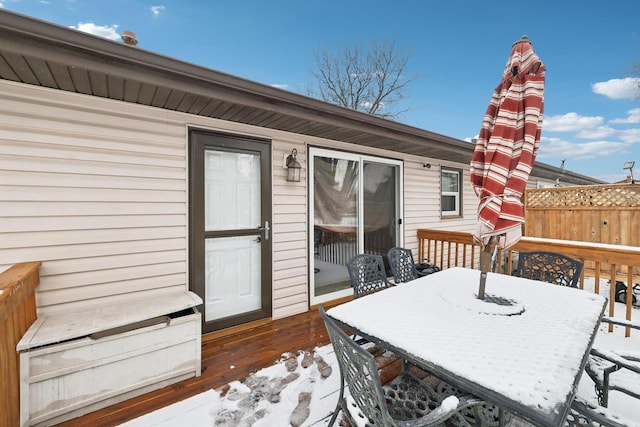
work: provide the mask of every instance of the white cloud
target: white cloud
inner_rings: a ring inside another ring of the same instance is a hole
[[[606,156],[616,153],[629,152],[629,145],[623,142],[601,141],[594,141],[583,143],[577,143],[571,142],[557,138],[550,138],[542,137],[539,151],[537,157],[541,160],[545,158],[569,158],[574,160],[581,159],[586,159]]]
[[[616,134],[616,130],[608,126],[599,126],[592,129],[586,129],[579,131],[576,135],[577,137],[587,139],[601,139],[609,137]]]
[[[156,6],[151,6],[151,10],[154,16],[158,16],[160,13],[166,9],[166,7],[162,5],[158,5]]]
[[[5,7],[2,5],[4,4],[0,2],[0,8],[1,8]]]
[[[594,93],[603,95],[613,99],[623,99],[627,98],[632,99],[638,97],[640,89],[640,78],[625,78],[623,79],[612,79],[605,82],[599,82],[592,85],[592,90]]]
[[[106,38],[112,40],[119,40],[121,39],[120,35],[117,30],[118,25],[104,26],[97,25],[93,23],[84,23],[80,22],[77,26],[71,26],[71,28],[101,37]]]
[[[630,129],[621,131],[618,132],[619,137],[623,142],[632,144],[633,143],[640,143],[640,131],[639,127],[634,129]]]
[[[289,90],[289,85],[287,84],[271,84],[271,86],[280,89]]]
[[[629,123],[640,123],[640,108],[638,108],[627,111],[628,115],[626,118],[620,119],[615,119],[610,121],[610,123],[620,123],[624,124]]]
[[[586,116],[582,116],[574,112],[573,112],[562,115],[544,117],[543,126],[543,131],[567,132],[568,131],[583,131],[587,129],[592,129],[602,124],[604,120],[603,117],[597,116],[592,117]]]

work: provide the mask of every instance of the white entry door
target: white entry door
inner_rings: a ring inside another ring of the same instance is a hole
[[[265,184],[270,174],[266,172],[270,151],[268,143],[249,139],[193,131],[191,135],[194,149],[199,153],[197,158],[191,158],[200,166],[195,166],[201,173],[194,175],[192,213],[192,238],[195,242],[202,243],[202,247],[194,247],[191,272],[195,277],[192,286],[204,301],[204,325],[207,330],[215,330],[271,316],[271,273],[270,186]]]
[[[205,240],[206,301],[206,322],[251,311],[260,309],[261,299],[261,277],[260,236],[249,235],[246,236],[212,237]],[[229,231],[255,228],[257,224],[261,224],[260,211],[260,159],[258,153],[239,153],[205,149],[205,231]]]

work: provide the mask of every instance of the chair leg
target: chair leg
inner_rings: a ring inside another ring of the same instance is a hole
[[[342,410],[346,410],[346,409],[342,407],[342,403],[345,401],[344,396],[344,379],[341,374],[340,383],[340,388],[339,395],[337,403],[330,420],[328,426],[331,427],[333,426],[337,418],[338,413]]]
[[[341,409],[341,405],[340,402],[338,402],[330,420],[328,426],[331,427],[333,426],[336,420],[337,416]]]
[[[620,368],[616,365],[614,365],[609,368],[604,369],[603,375],[603,379],[602,392],[601,397],[599,394],[600,400],[600,404],[604,407],[608,407],[608,398],[609,384],[610,374],[618,370]]]
[[[474,415],[474,423],[476,427],[483,427],[482,416],[480,411],[480,407],[481,406],[477,405],[472,408],[472,411]]]

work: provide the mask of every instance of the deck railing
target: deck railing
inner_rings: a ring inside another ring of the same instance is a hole
[[[39,283],[39,272],[40,262],[17,264],[0,274],[0,379],[0,388],[2,397],[0,401],[0,426],[18,426],[20,421],[19,412],[19,390],[20,386],[19,375],[19,358],[15,348],[17,344],[27,330],[36,319],[35,289]]]
[[[593,277],[595,281],[594,293],[599,293],[600,279],[609,279],[611,284],[610,288],[609,301],[615,301],[616,281],[620,280],[627,284],[627,293],[625,318],[630,320],[632,311],[632,285],[640,280],[640,247],[540,238],[524,237],[504,253],[498,253],[496,270],[510,275],[514,269],[513,261],[515,253],[529,251],[549,251],[561,253],[583,261],[586,265],[579,282],[579,288],[584,289],[584,276]],[[417,233],[418,241],[418,260],[422,261],[426,259],[443,269],[458,266],[473,268],[478,268],[480,247],[475,245],[471,233],[428,229],[419,229]],[[615,304],[609,304],[609,317],[615,317]],[[630,328],[626,328],[626,336],[630,336]],[[613,331],[613,325],[609,325],[609,331]]]

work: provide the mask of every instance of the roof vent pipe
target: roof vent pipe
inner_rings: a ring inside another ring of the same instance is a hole
[[[124,43],[131,46],[135,46],[138,44],[138,40],[136,34],[130,31],[122,31],[124,32],[120,35]]]

